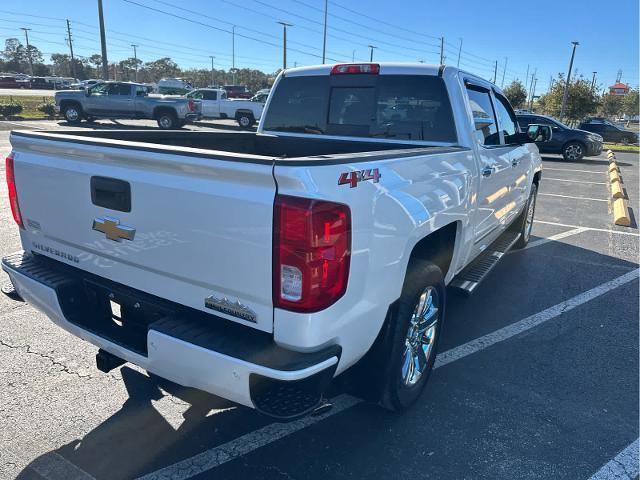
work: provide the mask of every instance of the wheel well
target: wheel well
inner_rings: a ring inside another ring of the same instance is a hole
[[[573,140],[569,140],[562,145],[562,151],[568,144],[573,143],[577,143],[581,145],[584,151],[585,150],[586,152],[586,145],[583,140],[573,139]]]
[[[235,117],[237,118],[243,114],[247,114],[251,117],[254,117],[253,112],[248,110],[237,110],[236,113]]]
[[[540,181],[542,172],[540,171],[539,171],[534,174],[533,181],[532,183],[536,184],[538,187]]]
[[[414,247],[411,253],[409,262],[416,258],[423,260],[427,260],[434,263],[441,269],[442,273],[446,276],[450,266],[454,251],[458,222],[453,222],[439,229],[420,240]]]
[[[74,100],[62,100],[60,104],[60,109],[63,110],[68,106],[74,105],[78,107],[79,107],[80,110],[82,110],[82,106],[81,105],[78,101]]]
[[[163,114],[168,113],[173,115],[177,117],[177,113],[174,108],[168,107],[156,107],[153,112],[153,117],[156,118]]]

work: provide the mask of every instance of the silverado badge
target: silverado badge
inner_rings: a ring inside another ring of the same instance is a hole
[[[105,234],[107,239],[119,242],[123,239],[132,241],[134,238],[136,230],[134,228],[123,225],[121,225],[119,220],[115,218],[105,216],[94,219],[92,229]]]
[[[247,306],[243,304],[238,300],[234,302],[229,300],[226,297],[220,298],[213,296],[205,297],[205,307],[252,322],[256,323],[256,313]]]

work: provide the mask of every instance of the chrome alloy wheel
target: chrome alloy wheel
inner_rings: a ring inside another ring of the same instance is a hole
[[[578,144],[571,144],[566,148],[565,153],[566,153],[566,157],[571,160],[576,160],[582,157],[583,152],[582,151],[582,147]]]
[[[430,359],[434,354],[433,349],[438,325],[439,313],[438,297],[437,290],[433,287],[427,287],[420,296],[413,313],[405,340],[405,347],[402,364],[402,377],[405,385],[410,387],[418,383],[426,369]]]
[[[537,187],[533,194],[529,203],[526,218],[525,231],[524,229],[525,240],[529,241],[528,240],[530,236],[534,219],[535,210],[537,195]],[[535,188],[535,183],[534,186]]]
[[[166,115],[164,115],[159,118],[158,122],[163,129],[168,129],[172,127],[173,123],[172,118]]]
[[[65,111],[65,116],[68,121],[75,121],[79,119],[80,115],[78,111],[75,107],[67,107]]]

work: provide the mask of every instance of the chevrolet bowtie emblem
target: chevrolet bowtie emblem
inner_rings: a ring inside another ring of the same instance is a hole
[[[100,217],[95,219],[94,220],[92,229],[104,233],[107,239],[120,242],[123,239],[133,241],[136,229],[127,226],[121,225],[118,219],[111,217]]]

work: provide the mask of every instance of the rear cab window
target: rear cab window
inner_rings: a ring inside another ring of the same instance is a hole
[[[457,135],[450,102],[445,84],[440,77],[424,75],[357,75],[283,77],[273,94],[263,128],[265,131],[301,133],[327,135],[451,143],[457,143]]]

